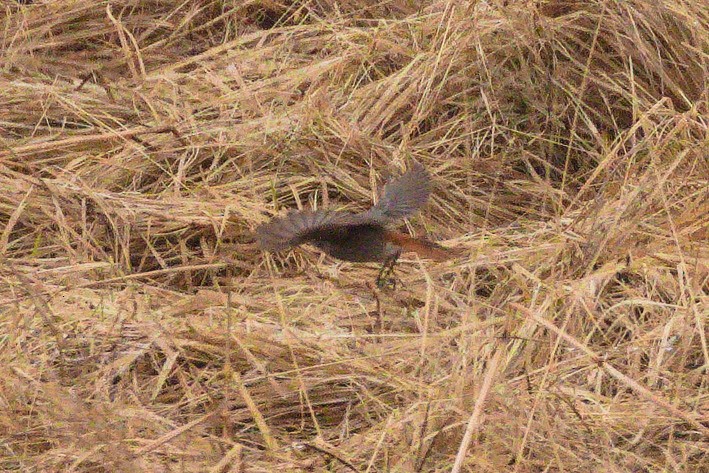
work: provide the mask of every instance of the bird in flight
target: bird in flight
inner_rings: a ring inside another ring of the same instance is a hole
[[[261,248],[273,252],[281,251],[303,244],[311,244],[327,254],[341,260],[353,262],[376,262],[383,264],[377,280],[377,285],[381,287],[402,252],[407,251],[413,252],[421,257],[441,261],[454,257],[452,251],[424,238],[415,238],[389,228],[392,224],[413,214],[425,204],[431,192],[431,178],[424,166],[415,162],[409,171],[398,177],[387,182],[377,203],[369,209],[360,213],[322,209],[293,211],[282,217],[276,217],[256,229],[256,235]]]

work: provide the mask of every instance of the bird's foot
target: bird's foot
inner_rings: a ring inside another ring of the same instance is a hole
[[[396,289],[397,279],[394,273],[394,267],[398,258],[398,252],[396,255],[384,263],[380,271],[376,280],[376,284],[379,289],[383,289],[391,287],[392,291]]]
[[[376,281],[377,288],[381,290],[386,289],[396,290],[397,282],[397,278],[394,276],[390,277],[378,277]]]

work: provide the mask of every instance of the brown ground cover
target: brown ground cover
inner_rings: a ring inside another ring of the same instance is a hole
[[[433,472],[709,472],[709,9],[695,0],[402,1],[320,0],[304,2],[187,0],[1,1],[0,51],[0,472],[265,472],[282,471]],[[460,257],[440,264],[405,256],[397,268],[397,289],[372,287],[377,266],[337,263],[309,247],[277,255],[265,255],[252,243],[255,226],[288,209],[326,206],[357,211],[368,207],[388,176],[401,172],[414,159],[434,175],[433,199],[401,229],[459,249]]]

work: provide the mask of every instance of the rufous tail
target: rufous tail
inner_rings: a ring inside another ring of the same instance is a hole
[[[442,261],[450,259],[455,256],[455,252],[429,240],[421,238],[414,238],[402,233],[396,232],[388,231],[384,234],[386,240],[400,247],[405,251],[414,252],[421,257],[431,259],[437,261]]]

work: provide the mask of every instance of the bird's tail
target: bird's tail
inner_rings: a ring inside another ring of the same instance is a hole
[[[403,250],[413,252],[423,258],[427,258],[437,261],[442,261],[451,259],[457,255],[453,250],[444,247],[427,239],[411,237],[405,234],[397,232],[387,231],[385,235],[386,240],[402,248]]]

